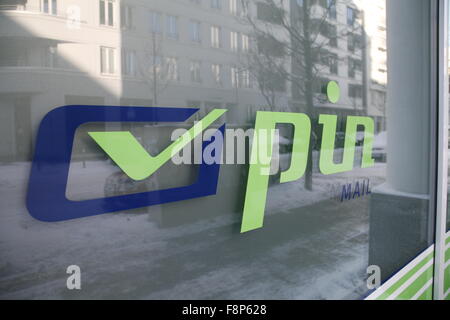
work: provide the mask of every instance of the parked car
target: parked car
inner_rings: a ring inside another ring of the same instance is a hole
[[[270,173],[269,183],[274,184],[278,183],[280,178],[281,172],[285,171],[289,169],[293,144],[292,140],[282,136],[279,136],[278,146],[274,144],[274,150],[278,149],[278,153],[274,151],[272,157]]]
[[[104,188],[104,193],[106,198],[125,195],[145,192],[154,190],[158,190],[158,182],[156,177],[154,176],[141,181],[136,181],[128,177],[123,171],[117,172],[110,175],[106,178]],[[138,213],[144,213],[148,212],[148,207],[144,207],[130,210],[127,212]],[[118,199],[113,200],[119,202],[124,200]]]
[[[384,131],[377,134],[374,138],[372,155],[375,160],[379,162],[386,162],[387,150],[387,133],[388,132]]]

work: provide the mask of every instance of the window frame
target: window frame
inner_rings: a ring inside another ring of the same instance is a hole
[[[117,71],[116,54],[116,49],[112,47],[104,46],[100,46],[100,73],[103,75],[115,75]]]
[[[115,27],[116,25],[116,1],[114,0],[99,0],[99,25],[103,27]],[[104,16],[102,20],[102,17],[102,5],[104,10]]]

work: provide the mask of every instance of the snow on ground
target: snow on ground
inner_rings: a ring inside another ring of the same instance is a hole
[[[366,291],[364,284],[368,245],[368,215],[371,196],[342,203],[330,198],[331,187],[370,177],[372,186],[383,183],[384,163],[368,169],[356,169],[349,173],[326,176],[314,174],[314,191],[305,191],[303,179],[292,183],[271,186],[268,196],[264,229],[239,235],[240,215],[235,213],[216,215],[209,219],[203,219],[172,227],[162,227],[152,216],[166,213],[171,207],[150,207],[147,213],[117,213],[55,223],[45,223],[34,220],[28,213],[24,205],[29,171],[29,163],[0,164],[0,298],[29,298],[33,299],[62,298],[144,298],[159,299],[174,298],[211,299],[336,298],[360,298]],[[80,197],[101,192],[100,186],[88,181],[97,181],[113,172],[114,168],[103,161],[86,165],[91,170],[84,170],[81,164],[72,167],[71,177],[75,186],[82,182],[86,186]],[[66,267],[72,264],[80,265],[82,272],[82,291],[70,291],[66,289]]]

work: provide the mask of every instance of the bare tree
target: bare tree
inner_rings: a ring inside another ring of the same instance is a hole
[[[332,53],[332,48],[337,47],[338,39],[343,37],[354,40],[360,48],[364,48],[363,27],[350,20],[346,26],[338,29],[336,6],[336,0],[262,0],[257,3],[258,11],[256,15],[251,13],[247,0],[241,0],[241,4],[246,13],[240,20],[250,28],[255,44],[246,56],[244,63],[256,81],[260,92],[271,108],[275,108],[281,93],[287,90],[287,84],[291,84],[292,100],[298,107],[299,111],[312,115],[316,112],[315,105],[324,102],[324,84],[320,81],[331,73],[337,73],[337,69],[339,58],[337,54]],[[305,175],[305,188],[312,191],[312,150],[316,143],[316,126],[313,120],[313,132],[310,143],[311,150],[308,154],[307,169]],[[341,0],[351,5],[351,1]],[[361,66],[363,73],[365,68]]]
[[[138,68],[140,75],[148,84],[152,95],[153,105],[157,106],[159,102],[159,95],[162,94],[169,85],[171,81],[175,81],[178,76],[176,61],[173,61],[169,58],[164,56],[163,43],[163,36],[155,32],[152,32],[149,41],[144,44],[144,48],[140,55],[138,55]]]

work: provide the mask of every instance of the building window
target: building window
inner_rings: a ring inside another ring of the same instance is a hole
[[[353,28],[355,21],[356,17],[355,16],[355,9],[351,8],[352,7],[347,7],[347,25],[352,26]]]
[[[231,86],[234,88],[239,88],[240,83],[239,78],[239,71],[237,67],[231,67]]]
[[[211,0],[211,8],[220,10],[221,8],[221,0]]]
[[[238,0],[229,0],[229,5],[230,13],[233,15],[238,15]]]
[[[211,69],[214,82],[217,85],[222,85],[222,75],[221,68],[222,68],[220,64],[212,64]]]
[[[191,21],[189,25],[189,29],[190,39],[191,41],[200,43],[201,41],[201,23],[197,21]]]
[[[266,35],[259,35],[257,38],[257,43],[258,53],[274,57],[284,57],[286,53],[285,50],[285,45],[281,42],[274,38]]]
[[[48,46],[50,47],[46,48],[45,55],[46,57],[45,62],[45,66],[50,68],[54,68],[58,67],[58,62],[57,47],[55,46]]]
[[[42,0],[41,5],[41,11],[44,13],[53,15],[57,15],[57,0]]]
[[[320,6],[326,10],[330,19],[335,20],[337,19],[336,0],[320,0],[320,3],[319,1]],[[301,1],[301,5],[300,3],[299,5],[297,0],[297,4],[302,7],[303,5],[303,1]]]
[[[201,62],[199,61],[191,61],[190,66],[191,81],[197,83],[201,83]]]
[[[284,16],[285,14],[283,9],[276,6],[275,4],[263,2],[258,2],[257,5],[257,18],[260,20],[276,24],[282,24],[283,22]]]
[[[329,45],[333,47],[337,47],[338,46],[337,37],[337,27],[334,25],[329,25],[329,36],[328,34],[329,40]]]
[[[353,52],[356,50],[354,49],[359,49],[361,46],[361,37],[355,34],[351,33],[349,33],[347,37],[348,50],[351,52]]]
[[[327,84],[328,84],[330,80],[325,78],[320,77],[320,78],[315,79],[314,83],[313,84],[313,91],[318,94],[326,94],[326,92]]]
[[[328,15],[330,19],[336,20],[337,18],[336,1],[337,0],[327,0],[327,5]]]
[[[101,0],[100,3],[100,24],[103,25],[113,26],[114,24],[114,1],[112,0]]]
[[[355,48],[354,34],[350,33],[347,36],[347,47],[348,51],[353,52],[354,52]]]
[[[386,93],[381,91],[373,90],[371,92],[371,100],[374,105],[381,108],[385,106],[386,102]]]
[[[325,22],[324,22],[320,24],[319,30],[320,34],[329,39],[329,45],[333,47],[337,47],[338,44],[337,39],[337,27],[336,25]]]
[[[244,88],[251,88],[251,83],[250,74],[249,70],[242,70],[241,74],[242,86]]]
[[[248,35],[243,34],[241,35],[242,51],[244,52],[248,52],[249,50],[249,39]]]
[[[121,8],[121,25],[123,29],[131,29],[133,26],[133,9],[132,7],[127,5],[123,5]]]
[[[333,74],[337,75],[338,73],[338,56],[335,54],[330,54],[329,57],[328,61],[329,63],[330,73]]]
[[[362,98],[363,96],[363,89],[361,85],[359,85],[349,84],[348,91],[348,96],[351,98]]]
[[[115,72],[115,49],[113,48],[105,47],[101,47],[101,73],[104,74],[114,74]]]
[[[173,57],[170,57],[166,58],[166,64],[167,80],[172,81],[177,81],[179,80],[178,65],[178,59]]]
[[[163,80],[163,75],[162,70],[163,72],[162,65],[162,57],[159,55],[154,55],[151,57],[152,61],[152,76],[154,79]]]
[[[230,34],[230,47],[232,51],[237,52],[238,50],[238,33],[233,31]]]
[[[150,12],[150,29],[152,33],[162,33],[161,14],[157,12]]]
[[[168,15],[167,18],[167,35],[172,38],[177,39],[178,39],[178,18],[175,16]]]
[[[362,64],[361,60],[353,59],[354,58],[349,58],[348,63],[348,76],[351,78],[355,78],[356,72],[357,71],[362,71]]]
[[[122,72],[124,75],[131,76],[135,76],[136,74],[136,55],[134,51],[132,51],[124,50],[122,58],[122,65],[123,67]]]
[[[220,48],[221,46],[221,28],[217,26],[211,26],[211,46],[215,48]]]

